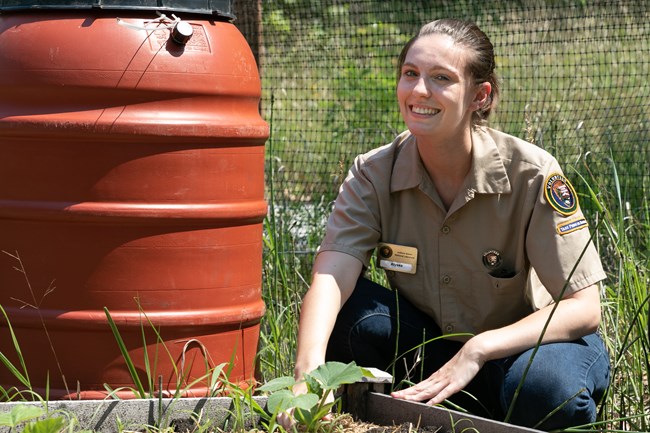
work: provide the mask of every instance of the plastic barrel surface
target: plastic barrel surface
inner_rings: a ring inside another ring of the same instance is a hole
[[[108,322],[105,307],[113,318],[138,372],[148,391],[170,393],[180,389],[187,395],[202,396],[208,392],[206,379],[184,389],[194,380],[206,374],[206,368],[232,362],[231,381],[247,381],[253,378],[260,323],[265,308],[261,298],[262,224],[267,208],[264,198],[264,147],[269,127],[259,116],[260,81],[253,55],[242,35],[230,22],[199,14],[178,13],[162,16],[150,10],[13,10],[0,12],[0,250],[0,299],[18,339],[33,389],[42,393],[49,386],[50,398],[103,398],[107,393],[104,383],[113,389],[135,386]],[[19,365],[7,322],[0,316],[0,352]],[[15,377],[0,366],[0,387],[20,386]],[[176,17],[183,21],[180,44],[173,36]],[[122,391],[122,398],[134,395],[129,391]]]

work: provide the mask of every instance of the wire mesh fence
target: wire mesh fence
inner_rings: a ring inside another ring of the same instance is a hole
[[[235,0],[237,23],[258,56],[263,85],[262,111],[272,130],[268,145],[267,183],[269,198],[297,202],[317,202],[333,198],[354,156],[391,141],[404,128],[395,99],[396,63],[400,49],[422,24],[444,16],[475,21],[492,40],[497,56],[497,71],[501,84],[501,98],[489,125],[542,146],[556,157],[570,177],[576,167],[584,173],[586,168],[607,178],[614,161],[625,198],[633,208],[641,207],[650,183],[650,85],[650,5],[648,1],[482,1],[476,0],[404,1],[352,0]],[[613,176],[609,188],[615,188]]]

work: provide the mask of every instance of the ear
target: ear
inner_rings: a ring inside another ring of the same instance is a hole
[[[477,85],[475,97],[473,103],[473,111],[479,110],[484,107],[490,95],[492,90],[490,82],[484,82]]]

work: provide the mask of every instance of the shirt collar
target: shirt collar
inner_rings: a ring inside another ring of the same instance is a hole
[[[511,193],[511,187],[505,167],[495,142],[485,128],[474,128],[472,132],[472,162],[470,170],[467,175],[465,185],[476,193],[495,194]],[[408,133],[405,138],[398,142],[390,187],[391,192],[403,190],[417,187],[424,181],[424,168],[418,152],[414,136]]]

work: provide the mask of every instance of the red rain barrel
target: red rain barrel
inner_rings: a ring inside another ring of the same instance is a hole
[[[147,388],[172,392],[205,375],[207,367],[232,362],[230,381],[244,382],[252,379],[264,305],[261,297],[262,224],[267,208],[264,198],[264,147],[269,128],[259,115],[260,77],[249,45],[231,22],[230,1],[163,0],[151,1],[0,1],[0,250],[0,299],[18,339],[33,389],[41,393],[49,385],[49,398],[103,398],[106,388],[133,387],[133,383],[103,310],[108,307],[142,380]],[[0,316],[0,351],[19,366],[6,321]],[[0,386],[6,389],[20,384],[0,363]],[[204,396],[208,391],[206,380],[196,383],[185,395]]]

